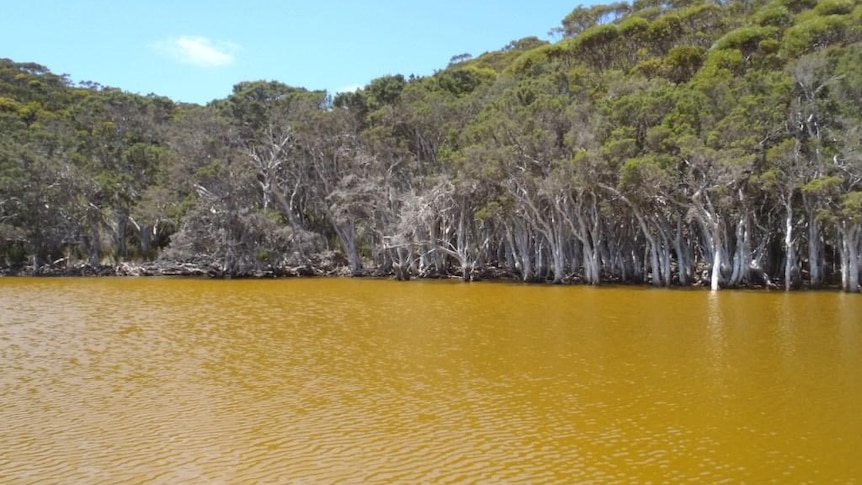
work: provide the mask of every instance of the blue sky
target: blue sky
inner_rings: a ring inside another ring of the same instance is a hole
[[[291,85],[334,92],[362,86],[372,79],[386,74],[427,75],[446,66],[452,56],[464,53],[475,55],[501,48],[513,40],[532,35],[545,39],[549,30],[559,25],[563,17],[582,2],[575,0],[434,0],[421,2],[406,0],[330,0],[298,1],[254,0],[229,2],[193,0],[10,0],[2,7],[3,27],[0,31],[0,56],[19,62],[37,62],[60,74],[69,74],[74,81],[92,81],[140,94],[156,93],[179,101],[201,103],[227,96],[236,82],[254,80],[276,80]]]

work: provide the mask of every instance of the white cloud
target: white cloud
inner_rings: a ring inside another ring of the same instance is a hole
[[[352,84],[354,85],[349,85],[340,87],[335,90],[335,93],[352,93],[357,91],[363,88],[365,86],[358,84]]]
[[[177,38],[157,42],[153,46],[157,51],[171,58],[177,62],[202,67],[223,67],[232,64],[235,58],[235,54],[239,49],[238,45],[226,42],[214,42],[203,36],[182,36]]]

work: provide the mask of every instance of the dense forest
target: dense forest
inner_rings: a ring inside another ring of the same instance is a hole
[[[242,82],[226,97],[203,106],[177,103],[164,97],[135,95],[93,83],[74,83],[38,64],[0,60],[0,264],[6,271],[39,274],[59,266],[100,267],[147,261],[205,262],[224,276],[278,274],[279,268],[315,265],[327,257],[348,274],[387,274],[398,278],[452,276],[470,279],[506,275],[523,280],[595,284],[615,282],[676,286],[815,288],[831,284],[858,293],[862,247],[862,3],[858,0],[637,1],[575,8],[553,32],[554,43],[528,37],[478,56],[456,55],[446,67],[427,77],[386,75],[353,93],[330,94],[270,81]]]

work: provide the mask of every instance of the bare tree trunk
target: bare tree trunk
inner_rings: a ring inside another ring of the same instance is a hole
[[[565,278],[565,269],[563,249],[563,242],[559,226],[554,235],[556,240],[552,246],[553,271],[554,275],[553,284],[559,284],[563,282]]]
[[[785,200],[785,208],[786,212],[785,217],[785,236],[784,240],[786,253],[784,273],[785,283],[785,291],[791,291],[793,284],[793,269],[796,264],[796,254],[793,242],[793,219],[792,206],[788,200]]]
[[[602,232],[601,219],[599,214],[597,198],[595,194],[591,194],[591,198],[590,215],[592,219],[592,226],[589,235],[592,242],[592,260],[591,262],[593,277],[591,284],[598,285],[601,281],[601,254]]]
[[[841,238],[840,253],[842,276],[842,289],[846,292],[857,293],[860,291],[859,284],[859,257],[860,235],[862,231],[859,226],[853,225],[849,227],[847,222],[842,222],[839,226],[839,233]]]
[[[550,252],[553,275],[553,282],[557,284],[563,282],[565,275],[565,267],[563,242],[563,220],[565,219],[562,195],[549,195],[539,196],[537,201],[529,195],[530,191],[519,187],[517,190],[512,190],[513,195],[518,197],[523,207],[527,210],[535,228],[547,242]],[[542,255],[537,251],[537,264]]]
[[[412,250],[409,248],[395,248],[396,261],[394,267],[396,279],[400,281],[410,281],[410,273],[409,269],[412,263]]]
[[[681,219],[677,221],[677,229],[674,238],[673,243],[677,258],[677,268],[679,276],[680,285],[687,286],[690,284],[690,266],[689,259],[685,250],[683,247],[682,224]]]
[[[88,258],[88,265],[92,267],[97,267],[100,262],[99,237],[98,228],[92,226],[88,228],[89,234],[82,235],[82,245],[83,245]]]
[[[660,263],[662,270],[663,285],[669,288],[672,284],[672,276],[671,265],[670,246],[669,241],[667,236],[663,230],[660,231],[662,242],[660,256]]]
[[[712,266],[710,278],[710,286],[712,291],[720,290],[721,284],[722,269],[724,262],[723,240],[722,233],[722,222],[714,208],[712,203],[708,195],[699,190],[692,198],[692,201],[696,210],[696,217],[702,228],[705,241],[705,248],[712,251]],[[700,197],[705,198],[706,206],[701,202]]]
[[[127,255],[126,233],[129,216],[125,211],[121,211],[116,214],[115,241],[116,246],[114,256],[115,263],[125,259]]]
[[[288,222],[294,230],[300,229],[304,229],[304,226],[297,216],[296,213],[296,200],[299,194],[300,180],[297,179],[292,189],[289,197],[287,197],[280,191],[275,191],[271,193],[277,200],[281,206],[282,210],[288,218]]]
[[[714,238],[713,260],[710,284],[711,284],[711,290],[716,291],[720,289],[721,266],[722,254],[721,247],[717,238]]]
[[[451,235],[441,245],[439,242],[435,248],[453,257],[458,261],[462,279],[467,282],[474,280],[474,272],[476,264],[479,258],[477,254],[472,254],[469,241],[467,222],[467,207],[460,206],[456,208],[459,212],[458,217],[458,228],[451,228],[451,221],[447,230],[443,233]],[[455,245],[450,241],[454,235]],[[455,234],[450,233],[453,229]]]
[[[332,224],[339,239],[340,244],[348,260],[348,264],[352,275],[356,276],[362,274],[362,267],[361,260],[358,253],[358,249],[356,241],[355,223],[352,220],[344,224]]]
[[[846,291],[854,293],[858,293],[860,291],[859,282],[859,255],[851,248],[849,252],[848,279],[848,283]]]
[[[739,258],[739,275],[735,284],[747,283],[751,280],[750,276],[753,258],[753,254],[751,238],[751,222],[747,211],[743,213],[740,223],[742,239],[738,241],[739,248],[737,253]]]
[[[657,245],[656,241],[639,211],[635,210],[635,215],[640,225],[643,234],[647,241],[647,249],[649,254],[651,270],[651,281],[652,285],[657,287],[661,286],[662,282]]]
[[[514,225],[514,232],[511,226],[507,224],[507,233],[513,255],[515,262],[515,269],[520,272],[522,281],[527,282],[532,281],[534,277],[531,256],[530,252],[529,235],[524,224],[518,221],[514,221],[512,225]]]
[[[810,287],[815,288],[821,286],[823,282],[823,274],[821,266],[821,261],[823,256],[821,238],[821,228],[816,216],[817,208],[814,201],[808,196],[802,196],[808,217],[808,249],[809,279]]]
[[[743,247],[744,230],[743,225],[744,216],[743,215],[737,223],[735,231],[735,249],[732,260],[731,259],[732,270],[730,278],[728,282],[728,286],[733,287],[738,286],[742,279],[743,259],[742,255]]]

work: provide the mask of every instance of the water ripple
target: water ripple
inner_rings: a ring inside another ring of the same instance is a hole
[[[399,285],[379,281],[319,280],[264,282],[221,282],[178,280],[20,280],[0,282],[0,483],[386,483],[761,482],[791,477],[799,481],[847,481],[862,475],[862,467],[851,451],[862,444],[857,412],[862,402],[862,334],[852,317],[862,311],[859,301],[820,293],[824,305],[837,309],[832,321],[813,306],[810,298],[777,300],[773,306],[750,302],[758,317],[740,324],[738,308],[749,302],[747,295],[711,296],[695,292],[657,292],[434,283]]]

